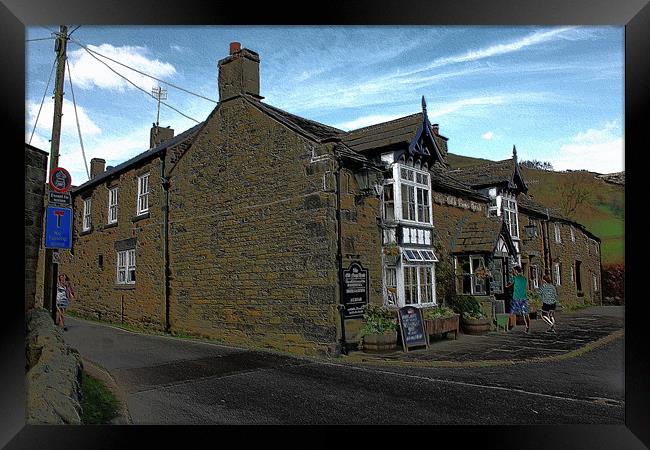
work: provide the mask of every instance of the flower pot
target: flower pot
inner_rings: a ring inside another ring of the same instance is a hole
[[[459,314],[455,314],[451,317],[431,319],[426,319],[425,324],[426,332],[430,335],[434,335],[445,334],[449,332],[454,332],[454,339],[456,339],[459,327]]]
[[[393,332],[381,334],[375,334],[367,335],[363,336],[363,351],[368,353],[396,350],[397,346],[397,332],[393,330]]]
[[[491,327],[491,323],[487,318],[477,319],[467,319],[463,318],[461,321],[463,332],[466,334],[474,335],[478,335],[485,334],[490,331]]]

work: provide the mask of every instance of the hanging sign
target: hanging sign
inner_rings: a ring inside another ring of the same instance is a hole
[[[363,268],[360,262],[352,262],[348,269],[343,269],[343,302],[345,318],[358,318],[363,316],[365,310],[365,306],[368,302],[368,273],[367,269]]]
[[[412,306],[407,306],[399,309],[398,314],[402,343],[404,351],[408,352],[409,347],[425,346],[428,349],[428,336],[426,332],[421,310]]]
[[[64,193],[68,192],[71,186],[71,177],[68,171],[61,167],[57,167],[52,170],[50,175],[49,184],[50,188],[54,191],[58,193]]]

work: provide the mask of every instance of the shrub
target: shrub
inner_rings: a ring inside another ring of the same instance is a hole
[[[450,308],[442,306],[439,306],[434,308],[427,308],[422,310],[423,314],[423,318],[426,320],[432,320],[440,318],[446,318],[454,316],[454,311]]]
[[[477,298],[473,296],[467,295],[456,295],[454,299],[453,309],[460,314],[462,318],[467,319],[480,319],[486,316],[482,313],[480,304]]]
[[[611,264],[603,266],[602,271],[602,283],[603,297],[617,297],[621,299],[621,302],[624,302],[625,288],[625,268],[624,264]]]
[[[395,331],[397,327],[396,315],[394,311],[383,306],[368,304],[363,317],[363,324],[360,331],[360,337],[373,334],[383,334],[387,331]]]

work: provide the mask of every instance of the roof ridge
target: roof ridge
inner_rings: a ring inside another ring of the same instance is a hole
[[[388,121],[382,122],[375,124],[370,125],[345,132],[343,133],[348,134],[353,133],[361,131],[366,131],[372,129],[372,128],[382,126],[402,120],[424,114],[421,112],[417,112],[419,113],[416,113],[394,119]]]

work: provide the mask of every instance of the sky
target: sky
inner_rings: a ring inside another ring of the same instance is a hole
[[[174,128],[176,135],[206,119],[218,101],[217,62],[228,55],[230,42],[236,41],[260,55],[260,91],[264,102],[300,116],[345,130],[354,129],[420,112],[422,95],[426,100],[430,123],[438,123],[451,153],[494,160],[510,158],[515,144],[519,160],[549,161],[556,170],[587,170],[600,173],[624,171],[624,27],[453,26],[282,26],[67,26],[72,36],[67,48],[69,69],[66,73],[59,166],[69,169],[75,186],[88,180],[79,135],[80,130],[87,163],[94,157],[105,159],[107,165],[116,165],[148,149],[150,129],[157,117],[157,102],[148,92],[159,86],[167,90],[166,102],[180,113],[161,104],[159,125]],[[26,30],[26,100],[25,141],[49,152],[53,117],[54,49],[53,33],[59,26],[30,26]],[[84,47],[103,56],[93,57]],[[103,58],[109,57],[129,68]]]

